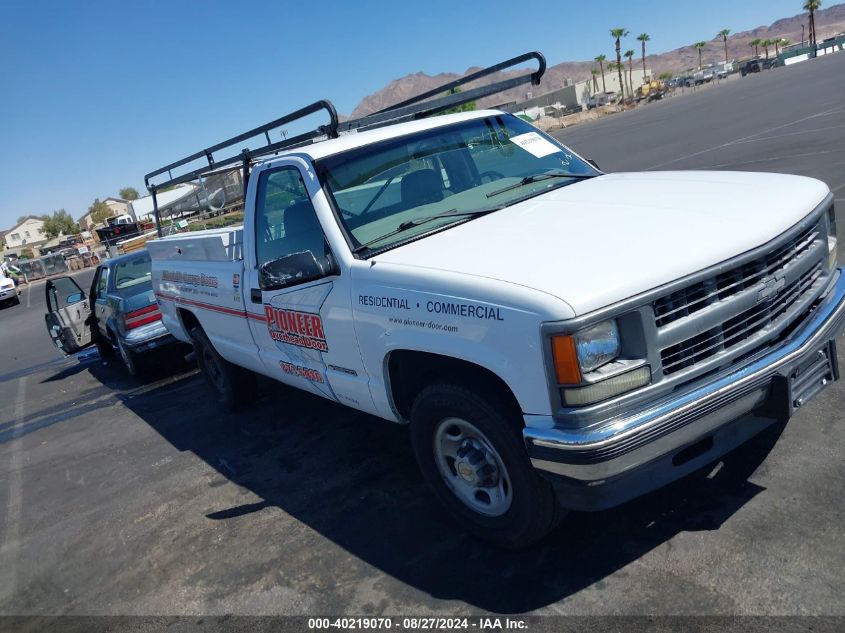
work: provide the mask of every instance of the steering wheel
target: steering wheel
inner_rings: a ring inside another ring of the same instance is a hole
[[[118,278],[115,283],[115,285],[119,285],[125,282],[132,282],[134,278],[125,277],[121,277],[123,278]]]
[[[489,170],[482,172],[478,175],[479,181],[483,182],[484,177],[489,177],[491,182],[506,177],[501,173],[494,170]]]

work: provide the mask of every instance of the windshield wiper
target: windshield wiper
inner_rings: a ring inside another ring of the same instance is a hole
[[[352,249],[352,253],[356,254],[364,250],[368,249],[371,245],[425,223],[438,219],[453,217],[479,217],[494,212],[503,208],[503,205],[481,209],[462,211],[455,209],[445,212],[407,221],[399,224],[397,228],[387,233],[366,242]]]
[[[487,194],[487,198],[495,197],[500,194],[520,187],[529,184],[549,179],[556,178],[586,179],[596,177],[597,174],[574,174],[562,172],[545,172],[524,177],[518,182],[494,191]]]

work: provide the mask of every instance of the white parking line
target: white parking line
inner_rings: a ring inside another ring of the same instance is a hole
[[[16,589],[18,561],[18,551],[20,544],[20,535],[22,500],[22,477],[21,473],[23,456],[21,436],[25,419],[26,376],[18,380],[18,389],[15,404],[15,421],[10,448],[11,455],[9,463],[8,484],[8,496],[5,516],[3,537],[0,543],[0,551],[3,555],[4,561],[2,568],[7,573],[0,575],[0,595],[13,596]]]
[[[838,114],[844,110],[841,106],[837,107],[798,119],[794,121],[766,129],[759,132],[724,143],[661,163],[656,164],[645,168],[647,170],[651,170],[662,167],[720,149],[745,142],[755,138],[799,123],[816,118]]]
[[[790,136],[805,135],[818,132],[822,132],[845,127],[845,125],[835,125],[807,130],[803,130],[770,136],[756,138],[752,138],[747,140],[737,141],[731,142],[732,145],[744,144],[778,139]]]
[[[31,307],[31,285],[27,285],[27,301],[26,305],[27,309]]]
[[[755,164],[780,160],[821,155],[842,152],[838,149],[833,150],[827,150],[797,154],[791,154],[761,158],[749,161],[733,162],[709,165],[708,168],[714,168],[735,167],[744,165]]]

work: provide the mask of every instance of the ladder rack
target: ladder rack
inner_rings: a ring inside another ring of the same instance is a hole
[[[417,120],[438,114],[455,107],[525,84],[538,85],[546,69],[546,61],[542,54],[535,51],[515,57],[449,82],[429,91],[365,116],[340,123],[335,106],[329,100],[321,100],[157,169],[144,176],[145,185],[152,195],[154,212],[158,231],[161,236],[159,211],[157,201],[157,192],[165,188],[192,181],[220,171],[243,169],[243,186],[245,190],[251,164],[258,158],[281,151],[334,138],[343,133],[376,128],[407,121]],[[329,119],[327,123],[312,130],[274,143],[270,137],[270,131],[321,111],[325,112]],[[520,75],[463,91],[455,91],[459,87],[531,60],[537,61],[538,67],[533,73]],[[240,152],[220,158],[215,155],[236,145],[262,136],[265,143],[253,149],[243,148]],[[172,171],[199,160],[205,160],[207,164],[175,176]],[[167,174],[166,180],[153,183],[154,178]]]

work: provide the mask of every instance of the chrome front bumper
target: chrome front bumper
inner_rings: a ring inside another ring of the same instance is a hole
[[[845,329],[845,276],[840,268],[836,280],[801,326],[775,348],[745,365],[729,368],[709,381],[585,428],[557,427],[552,417],[526,416],[525,443],[533,465],[549,477],[561,490],[563,504],[578,509],[599,509],[613,506],[668,483],[720,457],[779,419],[785,419],[830,382],[839,378],[834,341]]]

